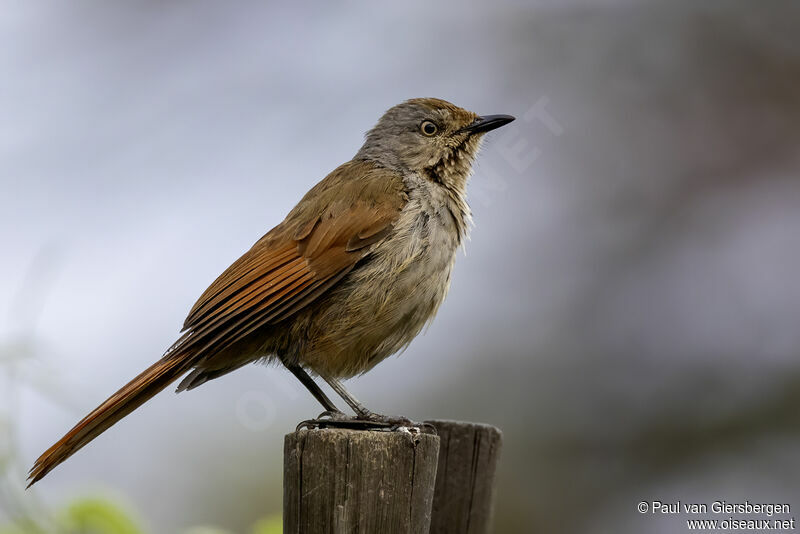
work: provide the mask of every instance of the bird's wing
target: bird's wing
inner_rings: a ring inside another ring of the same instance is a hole
[[[192,307],[184,325],[185,333],[170,352],[174,354],[190,352],[194,355],[216,352],[242,339],[263,325],[275,323],[287,318],[318,298],[344,277],[369,250],[372,245],[388,235],[407,199],[401,178],[395,173],[364,162],[350,162],[338,168],[310,191],[292,211],[283,222],[268,233],[218,277]]]
[[[369,250],[370,246],[386,236],[391,229],[407,199],[401,178],[394,173],[363,162],[351,162],[342,166],[313,188],[286,218],[232,265],[210,286],[193,307],[185,323],[185,333],[165,356],[113,395],[81,421],[36,461],[29,475],[30,485],[39,480],[55,467],[183,374],[205,355],[235,343],[262,325],[285,319],[320,296],[348,273]]]

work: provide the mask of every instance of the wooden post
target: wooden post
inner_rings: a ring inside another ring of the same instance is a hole
[[[502,441],[502,432],[494,426],[464,422],[433,420],[428,422],[436,428],[440,439],[440,448],[430,534],[485,534],[490,532],[492,517],[495,473]]]
[[[430,526],[439,444],[439,439],[436,435],[335,429],[304,429],[285,436],[284,461],[284,534],[372,533],[395,534],[427,534]]]

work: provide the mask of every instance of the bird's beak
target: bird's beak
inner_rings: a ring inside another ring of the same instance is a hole
[[[456,133],[460,133],[467,132],[471,134],[484,133],[501,127],[515,120],[515,117],[509,115],[500,114],[496,115],[490,115],[480,116],[471,124],[457,131]]]

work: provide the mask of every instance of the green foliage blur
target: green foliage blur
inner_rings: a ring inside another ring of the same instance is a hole
[[[135,514],[109,496],[87,496],[76,499],[57,510],[52,510],[39,499],[35,488],[24,489],[25,476],[19,452],[17,423],[19,387],[23,384],[34,388],[48,396],[55,402],[63,401],[63,397],[58,394],[59,386],[43,376],[30,377],[26,365],[37,358],[34,337],[32,320],[21,329],[25,333],[12,340],[0,341],[0,392],[4,398],[0,403],[0,534],[148,534]],[[247,534],[279,534],[282,530],[282,520],[280,516],[273,516],[258,521]],[[229,531],[209,526],[199,526],[185,530],[183,534],[236,534]]]
[[[105,497],[89,497],[75,501],[56,513],[55,521],[44,530],[42,525],[30,518],[25,518],[0,528],[0,534],[39,534],[44,533],[69,534],[146,534],[146,532],[132,516],[120,505]],[[250,530],[250,534],[280,534],[282,530],[282,521],[280,516],[261,520]],[[194,527],[185,531],[185,534],[233,534],[229,531],[211,527]]]
[[[59,513],[56,521],[52,526],[57,534],[145,534],[146,532],[121,506],[103,497],[81,499],[74,502]],[[280,534],[282,530],[282,522],[281,517],[272,517],[260,521],[251,529],[250,534]],[[44,532],[40,526],[28,521],[23,521],[0,528],[0,534],[38,534]],[[194,527],[185,531],[185,534],[233,534],[228,531],[212,527]]]

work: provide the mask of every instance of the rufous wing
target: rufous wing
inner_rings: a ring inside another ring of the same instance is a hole
[[[279,322],[286,319],[324,294],[339,281],[368,253],[371,247],[389,234],[407,200],[401,178],[395,173],[366,162],[350,162],[340,167],[310,191],[281,224],[267,234],[217,278],[192,307],[184,325],[185,334],[172,349],[172,353],[211,354],[241,340],[262,326]]]

